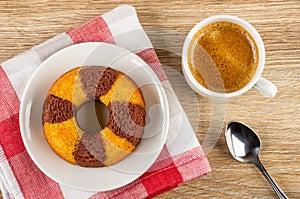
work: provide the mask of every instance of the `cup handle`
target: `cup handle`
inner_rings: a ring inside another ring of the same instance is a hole
[[[255,90],[261,94],[262,95],[266,97],[271,98],[275,97],[276,93],[277,93],[278,89],[273,83],[261,77],[260,77],[256,84],[253,86],[254,90]]]

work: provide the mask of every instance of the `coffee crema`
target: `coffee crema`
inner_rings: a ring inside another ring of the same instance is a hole
[[[230,22],[215,22],[210,24],[209,24],[198,31],[193,38],[188,50],[188,59],[189,67],[195,79],[203,86],[210,90],[221,93],[228,93],[236,91],[246,86],[255,74],[258,64],[258,59],[259,59],[257,46],[252,36],[245,29],[238,25]]]

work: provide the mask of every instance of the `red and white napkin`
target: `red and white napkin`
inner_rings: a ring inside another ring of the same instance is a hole
[[[99,17],[92,20],[78,28],[59,35],[5,62],[0,65],[0,187],[4,198],[71,198],[150,198],[176,187],[180,184],[187,182],[206,174],[211,171],[209,164],[205,156],[189,122],[178,100],[175,95],[150,41],[140,24],[134,8],[127,5],[122,5]],[[29,156],[23,144],[20,133],[19,122],[19,112],[20,100],[26,84],[33,73],[45,59],[62,48],[78,43],[94,41],[107,42],[123,47],[135,53],[151,66],[153,70],[157,75],[165,88],[170,108],[170,127],[165,145],[159,157],[147,172],[131,183],[123,187],[114,190],[103,192],[88,192],[71,189],[55,182],[39,170]]]

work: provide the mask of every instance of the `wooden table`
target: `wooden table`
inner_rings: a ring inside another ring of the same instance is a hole
[[[240,1],[236,0],[226,1],[211,0],[201,1],[164,1],[148,0],[124,2],[120,1],[95,1],[91,0],[83,1],[74,0],[70,1],[31,0],[23,1],[16,1],[2,0],[0,4],[0,63],[60,33],[71,29],[121,4],[127,3],[136,7],[141,22],[151,39],[162,63],[165,65],[175,90],[186,111],[200,141],[203,145],[205,136],[215,120],[220,124],[233,120],[245,122],[258,132],[262,141],[261,160],[272,176],[290,198],[300,198],[300,63],[300,0],[278,0],[262,1],[256,0]],[[214,108],[216,104],[210,100],[196,95],[186,84],[182,77],[180,53],[184,38],[194,24],[207,17],[216,14],[230,14],[244,18],[254,25],[261,35],[264,41],[266,50],[266,64],[263,76],[277,85],[279,89],[277,96],[273,99],[264,98],[252,90],[239,97],[226,101],[225,105],[217,109],[226,108],[221,114],[221,118],[216,118]],[[205,149],[213,171],[206,176],[180,186],[157,197],[158,198],[275,198],[274,194],[267,182],[254,166],[237,162],[231,156],[227,149],[223,132],[218,128],[215,133],[220,136],[212,150]]]

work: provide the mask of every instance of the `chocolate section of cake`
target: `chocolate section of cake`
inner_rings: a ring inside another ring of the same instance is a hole
[[[80,70],[79,75],[83,88],[87,94],[88,97],[92,100],[97,99],[108,92],[115,81],[117,79],[119,72],[116,71],[110,68],[108,68],[101,66],[90,66],[92,67],[87,67]]]
[[[68,101],[53,95],[48,95],[44,103],[43,112],[43,117],[42,115],[43,120],[43,124],[47,122],[48,123],[60,123],[69,119],[73,117],[73,107],[72,103]]]
[[[77,164],[84,167],[101,167],[105,166],[104,161],[106,160],[106,156],[105,152],[104,145],[102,138],[100,134],[96,134],[84,133],[81,138],[79,143],[75,146],[75,150],[73,153],[73,155]]]
[[[114,102],[109,104],[110,116],[109,122],[107,126],[109,129],[117,135],[125,139],[130,142],[136,147],[139,143],[142,137],[144,131],[146,112],[144,108],[142,106],[128,102],[120,103],[122,102]]]

